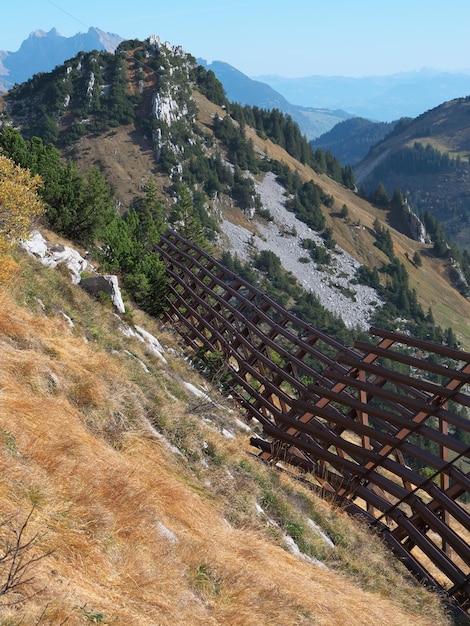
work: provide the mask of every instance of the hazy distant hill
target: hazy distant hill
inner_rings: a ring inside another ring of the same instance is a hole
[[[392,121],[404,117],[415,117],[443,102],[470,94],[470,74],[441,72],[437,70],[425,68],[414,72],[406,72],[385,76],[348,77],[336,76],[314,76],[295,78],[288,78],[271,75],[253,77],[270,85],[292,103],[298,105],[334,109],[341,108],[354,115],[380,121]]]
[[[237,102],[244,105],[256,106],[266,109],[278,109],[284,113],[289,114],[298,125],[302,132],[310,139],[317,137],[329,130],[339,122],[351,116],[343,110],[334,111],[323,108],[315,108],[308,105],[304,107],[292,105],[289,101],[267,84],[250,78],[229,64],[221,61],[215,61],[209,64],[201,58],[197,61],[209,70],[212,70],[223,86],[226,92],[228,100],[232,102]]]
[[[333,128],[316,139],[312,142],[315,149],[319,147],[325,151],[329,150],[344,164],[355,165],[366,156],[371,146],[382,140],[386,135],[392,131],[395,126],[396,122],[375,122],[359,117],[355,117],[343,121],[334,126]]]
[[[97,28],[89,28],[88,33],[79,33],[71,37],[64,37],[54,28],[47,33],[41,30],[33,31],[16,52],[0,51],[0,91],[6,91],[16,83],[22,83],[36,73],[43,72],[48,72],[68,59],[74,57],[79,51],[104,50],[112,53],[123,39],[119,35],[105,32]]]

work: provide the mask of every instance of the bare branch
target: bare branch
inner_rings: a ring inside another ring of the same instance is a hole
[[[31,567],[37,562],[50,555],[51,551],[35,556],[31,551],[40,538],[38,533],[27,539],[27,530],[32,518],[35,508],[34,504],[25,519],[20,523],[19,514],[12,515],[0,522],[0,531],[6,534],[0,542],[0,597],[23,589],[34,581],[34,576],[30,574]]]

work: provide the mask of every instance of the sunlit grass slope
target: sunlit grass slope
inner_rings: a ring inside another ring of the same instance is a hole
[[[32,512],[24,537],[33,540],[25,555],[29,582],[0,597],[0,625],[11,626],[42,624],[102,624],[146,626],[237,625],[338,625],[439,626],[449,624],[438,598],[415,583],[372,534],[342,512],[319,499],[291,475],[264,466],[252,453],[242,415],[213,389],[206,388],[211,400],[193,395],[185,382],[203,388],[204,382],[179,354],[180,348],[170,332],[135,310],[134,321],[156,335],[167,349],[165,363],[146,349],[145,344],[122,334],[122,322],[106,304],[98,304],[71,283],[65,271],[45,269],[20,254],[16,273],[9,283],[0,286],[0,508],[3,524],[0,528],[0,554],[17,525]],[[308,520],[318,523],[336,545],[327,543]],[[294,540],[302,552],[297,556],[287,549],[286,536]],[[6,575],[0,561],[0,586]]]

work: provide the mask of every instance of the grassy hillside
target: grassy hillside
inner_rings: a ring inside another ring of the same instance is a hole
[[[210,624],[279,626],[365,624],[436,626],[450,624],[437,598],[416,584],[376,538],[355,521],[317,497],[291,474],[266,467],[253,456],[243,416],[190,368],[171,332],[134,309],[121,321],[106,303],[97,303],[70,282],[66,271],[46,269],[18,252],[14,277],[0,288],[0,463],[2,479],[0,493],[0,587],[6,580],[6,570],[1,558],[8,540],[15,540],[15,530],[31,515],[23,537],[32,543],[24,552],[25,583],[0,596],[0,623],[5,626],[44,624],[103,624],[174,625]],[[122,333],[124,323],[135,323],[156,335],[165,348],[163,361],[148,350],[145,344]],[[327,543],[311,522],[318,524],[334,543]],[[287,548],[295,542],[302,552],[297,555]],[[194,388],[205,390],[206,395],[192,393]]]

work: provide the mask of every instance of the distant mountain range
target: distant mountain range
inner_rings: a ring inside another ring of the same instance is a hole
[[[293,105],[282,95],[266,83],[252,79],[232,66],[221,61],[215,61],[209,64],[203,59],[198,59],[198,62],[209,70],[212,70],[223,86],[229,101],[251,106],[267,109],[277,108],[284,113],[290,115],[308,139],[316,138],[331,129],[338,123],[351,117],[349,113],[341,109],[331,110],[321,107],[299,106]]]
[[[431,68],[424,68],[419,71],[407,72],[384,76],[368,76],[359,78],[336,76],[313,76],[298,78],[288,78],[271,75],[252,77],[256,80],[264,82],[280,93],[290,102],[300,106],[319,107],[334,109],[340,108],[353,115],[376,121],[389,122],[404,117],[415,117],[449,100],[470,95],[470,74],[442,72]]]
[[[97,28],[90,28],[87,33],[79,33],[71,37],[62,37],[54,27],[48,32],[38,30],[31,33],[16,52],[0,51],[0,93],[8,91],[15,83],[20,84],[39,72],[48,72],[74,56],[81,51],[87,52],[93,50],[113,52],[123,39],[119,35],[106,32]],[[295,106],[289,103],[286,98],[266,84],[253,80],[232,66],[221,61],[215,61],[209,65],[202,59],[197,59],[200,64],[212,70],[223,85],[229,100],[244,105],[256,106],[267,109],[276,108],[291,116],[309,140],[317,137],[331,129],[336,124],[352,116],[343,110],[331,111],[323,107]]]
[[[54,27],[48,32],[38,30],[31,33],[16,52],[0,51],[0,92],[7,91],[16,83],[20,84],[28,79],[36,73],[50,71],[68,59],[74,57],[78,52],[95,50],[113,52],[123,39],[119,35],[105,32],[97,28],[89,28],[88,33],[79,33],[71,37],[62,37]]]

